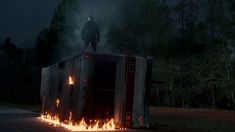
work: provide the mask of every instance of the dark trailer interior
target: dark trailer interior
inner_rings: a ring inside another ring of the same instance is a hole
[[[114,110],[114,101],[115,93],[116,73],[116,62],[102,59],[95,59],[94,62],[94,70],[93,81],[94,81],[92,85],[93,89],[89,95],[90,99],[90,100],[87,101],[86,106],[87,104],[87,109],[85,111],[85,118],[90,119],[102,119],[113,118]]]

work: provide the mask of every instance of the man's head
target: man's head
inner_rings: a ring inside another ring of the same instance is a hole
[[[93,21],[94,19],[92,15],[90,15],[89,14],[88,21]]]

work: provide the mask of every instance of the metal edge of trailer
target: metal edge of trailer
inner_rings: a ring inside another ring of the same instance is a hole
[[[133,103],[133,119],[132,117],[133,126],[131,127],[143,127],[147,126],[146,122],[147,116],[145,112],[146,105],[148,105],[145,102],[146,94],[145,96],[146,90],[145,84],[146,74],[147,62],[145,59],[138,57],[136,57],[136,61],[135,82],[134,92]]]

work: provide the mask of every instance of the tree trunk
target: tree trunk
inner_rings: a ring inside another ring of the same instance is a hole
[[[223,56],[226,69],[227,75],[227,80],[229,83],[231,79],[230,72],[230,64],[228,60],[228,57],[226,57],[225,50],[225,46],[223,45],[222,49],[223,47]]]
[[[167,98],[167,103],[166,101],[168,108],[170,106],[170,102],[169,91],[169,87],[167,87],[167,92],[166,90],[167,96],[166,100]]]
[[[159,88],[157,86],[157,106],[160,106],[160,102],[159,93]]]
[[[195,6],[194,8],[195,5],[194,0],[190,0],[190,11],[189,22],[190,36],[190,43],[192,46],[194,42],[193,38],[194,40],[194,32],[195,18],[194,19],[195,15],[195,8],[194,10]]]
[[[181,3],[181,33],[183,39],[184,37],[184,14],[185,14],[184,10],[185,0],[182,0]]]
[[[181,107],[184,108],[184,96],[181,96]]]
[[[174,96],[173,85],[173,81],[170,86],[171,94],[171,106],[174,107],[175,105],[174,100]]]
[[[212,0],[211,3],[210,16],[211,17],[210,20],[210,25],[211,35],[211,39],[214,40],[215,36],[215,20],[214,22],[215,18],[214,20],[215,14],[214,10],[215,12],[215,2]]]
[[[235,99],[234,92],[231,92],[231,96],[233,104],[235,105]]]
[[[184,108],[184,96],[182,94],[181,99],[181,107]],[[181,84],[181,90],[183,90],[183,80],[181,78],[180,84],[181,82],[180,86]]]
[[[212,103],[212,108],[215,109],[215,85],[212,81],[211,87],[211,91]]]

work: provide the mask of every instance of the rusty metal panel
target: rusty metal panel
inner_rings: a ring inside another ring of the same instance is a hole
[[[134,93],[135,81],[136,61],[135,57],[127,57],[126,60],[125,76],[126,88],[126,93],[125,98],[126,100],[123,105],[124,108],[122,109],[125,111],[123,116],[124,122],[124,126],[128,128],[132,127],[133,111],[133,101]]]

